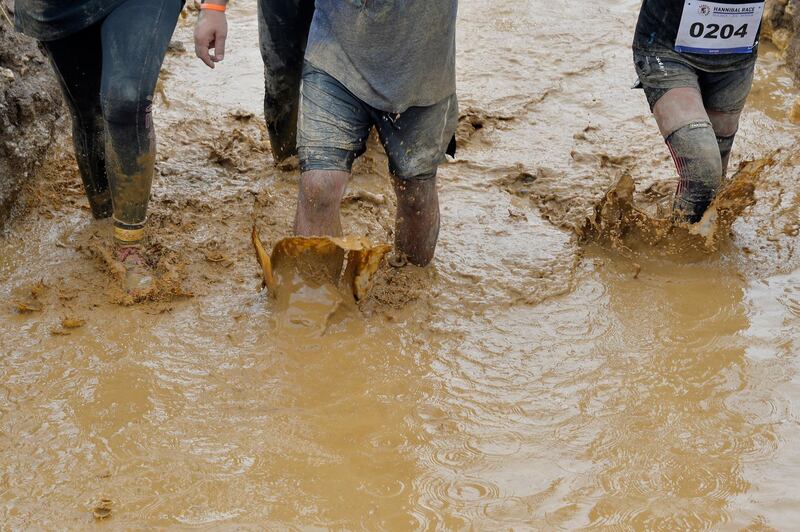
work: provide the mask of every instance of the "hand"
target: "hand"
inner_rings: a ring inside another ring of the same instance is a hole
[[[194,35],[195,49],[196,56],[202,60],[206,65],[213,69],[216,62],[222,61],[224,57],[224,51],[227,34],[227,20],[224,12],[213,11],[209,10],[203,10],[200,14],[196,26]],[[214,51],[213,55],[209,52],[212,48]]]

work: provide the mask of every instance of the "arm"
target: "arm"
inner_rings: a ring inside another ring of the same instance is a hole
[[[196,55],[208,66],[213,69],[216,62],[222,61],[224,57],[224,51],[227,34],[227,22],[224,10],[227,4],[227,0],[205,0],[201,5],[201,12],[198,18],[194,34],[195,50]],[[209,52],[213,49],[214,53]]]

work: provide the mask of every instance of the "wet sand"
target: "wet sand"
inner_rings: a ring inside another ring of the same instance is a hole
[[[460,152],[439,174],[444,223],[434,269],[382,269],[371,295],[356,307],[330,288],[299,287],[280,310],[264,292],[249,237],[254,222],[267,246],[290,234],[297,173],[274,169],[260,118],[262,75],[252,2],[241,0],[230,8],[231,35],[225,63],[211,73],[189,52],[168,57],[157,112],[160,148],[151,217],[153,254],[167,282],[145,302],[121,301],[102,253],[108,222],[91,222],[74,163],[60,146],[0,242],[0,521],[10,528],[140,527],[414,529],[792,529],[800,520],[800,497],[792,487],[800,474],[798,353],[800,317],[800,176],[796,128],[787,119],[796,94],[774,51],[765,46],[732,161],[774,159],[754,176],[756,202],[734,221],[716,250],[674,254],[634,238],[619,246],[581,235],[581,229],[614,183],[627,174],[636,183],[636,207],[652,215],[674,181],[674,171],[641,92],[628,90],[634,78],[629,46],[639,0],[596,2],[580,7],[589,24],[575,22],[573,4],[476,0],[461,4],[459,25]],[[344,231],[391,243],[394,203],[383,153],[374,146],[357,165],[344,210]],[[183,21],[176,36],[190,49],[191,24]],[[386,196],[383,205],[358,191]]]

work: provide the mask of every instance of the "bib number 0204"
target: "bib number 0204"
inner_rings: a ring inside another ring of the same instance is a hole
[[[684,0],[684,6],[675,44],[675,51],[699,54],[738,54],[753,53],[764,9],[764,1],[744,3],[740,0],[717,1],[713,2],[702,0]]]
[[[691,25],[689,32],[690,36],[694,38],[698,38],[702,37],[708,39],[730,39],[735,36],[745,38],[748,34],[748,24],[744,24],[737,28],[731,24],[721,25],[713,23],[706,25],[700,22],[696,22]]]

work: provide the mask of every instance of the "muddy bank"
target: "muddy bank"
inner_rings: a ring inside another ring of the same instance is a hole
[[[12,9],[6,2],[0,2],[0,100],[0,226],[5,221],[21,186],[33,176],[53,138],[56,122],[63,112],[57,84],[49,66],[33,40],[15,32],[11,24]]]
[[[763,29],[764,36],[770,40],[774,45],[784,53],[787,65],[794,75],[796,83],[800,84],[800,3],[796,0],[767,0]]]

